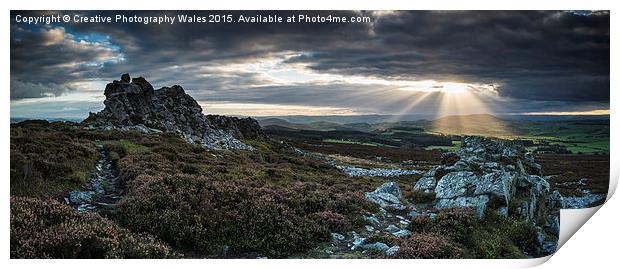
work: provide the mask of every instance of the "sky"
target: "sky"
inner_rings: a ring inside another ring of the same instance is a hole
[[[609,114],[610,84],[609,12],[601,11],[256,11],[213,12],[200,11],[71,11],[63,12],[11,11],[11,118],[83,118],[103,108],[105,85],[125,73],[146,78],[156,88],[179,84],[202,105],[205,114],[260,116],[307,115],[362,115],[371,114],[394,115],[418,114],[439,115],[472,114],[578,115]],[[35,16],[51,13],[63,15],[139,16],[232,14],[235,18],[240,15],[277,14],[283,17],[305,13],[309,15],[368,16],[370,23],[218,23],[212,24],[70,23],[28,24],[15,21],[16,15]]]

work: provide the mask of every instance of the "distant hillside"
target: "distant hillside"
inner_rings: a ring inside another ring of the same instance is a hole
[[[496,136],[502,136],[517,135],[517,130],[511,125],[510,121],[507,121],[489,114],[477,114],[475,115],[463,115],[447,116],[426,123],[427,125],[425,129],[435,132],[438,132],[446,134],[462,134],[473,135]]]
[[[282,127],[289,129],[293,129],[304,130],[309,128],[310,127],[304,124],[294,123],[292,123],[282,119],[276,118],[265,118],[267,119],[262,119],[258,120],[260,125],[264,128],[267,129],[273,128]]]

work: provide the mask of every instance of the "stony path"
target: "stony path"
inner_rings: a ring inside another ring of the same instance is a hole
[[[83,189],[70,192],[68,196],[65,198],[65,202],[73,206],[79,211],[95,211],[99,209],[105,209],[114,207],[118,201],[122,198],[122,191],[118,186],[118,174],[102,145],[97,145],[100,156],[97,162],[95,171],[91,176],[88,182],[83,187]]]

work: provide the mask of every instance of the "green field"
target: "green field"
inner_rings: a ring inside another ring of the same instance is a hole
[[[424,148],[427,150],[437,150],[451,152],[456,152],[461,146],[462,142],[458,140],[454,140],[453,142],[452,140],[452,146],[430,146]]]

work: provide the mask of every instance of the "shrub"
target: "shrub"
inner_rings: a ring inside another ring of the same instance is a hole
[[[151,236],[144,234],[136,234],[119,227],[112,222],[93,213],[78,213],[72,208],[50,199],[11,197],[10,244],[10,258],[162,258],[175,257],[176,255],[169,247],[159,242]]]
[[[463,256],[474,258],[525,258],[523,250],[532,253],[536,247],[536,232],[533,224],[529,222],[514,218],[506,218],[490,213],[485,220],[478,220],[475,215],[472,209],[466,208],[455,208],[442,210],[438,212],[435,219],[425,216],[419,216],[411,219],[410,229],[414,232],[440,235],[462,249]]]
[[[420,234],[416,233],[405,239],[401,240],[399,251],[395,254],[394,258],[405,259],[443,259],[460,258],[460,249],[450,242],[449,239],[441,235],[435,234]]]
[[[415,203],[429,203],[433,202],[436,198],[436,194],[433,192],[427,192],[420,190],[413,190],[415,191],[407,192],[405,198],[412,200]]]
[[[286,191],[252,187],[240,185],[230,182],[211,181],[207,178],[188,175],[171,175],[158,177],[142,176],[138,178],[143,184],[120,204],[118,217],[121,224],[133,230],[148,232],[177,247],[194,250],[207,254],[215,254],[224,246],[228,246],[231,253],[258,253],[272,257],[284,257],[304,250],[319,242],[329,240],[329,228],[344,227],[348,225],[343,217],[336,213],[321,212],[307,216],[303,214],[297,214],[296,209],[289,206],[293,204]]]
[[[411,219],[410,228],[412,232],[441,234],[453,240],[460,241],[465,240],[467,237],[475,228],[479,224],[475,215],[471,208],[454,208],[450,209],[446,209],[439,211],[434,220],[426,216],[418,216]]]
[[[75,132],[70,131],[69,124],[57,123],[49,123],[45,121],[28,121],[11,125],[10,176],[10,189],[11,195],[28,196],[53,196],[69,189],[76,188],[80,186],[94,169],[98,154],[92,142],[78,137]]]

